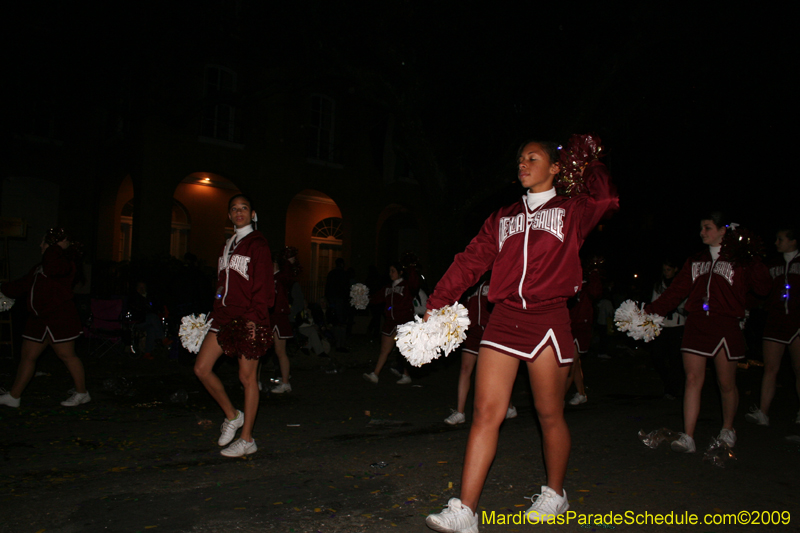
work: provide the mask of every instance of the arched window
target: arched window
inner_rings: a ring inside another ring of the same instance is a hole
[[[342,237],[342,229],[341,231],[342,218],[330,217],[323,220],[316,224],[312,230],[312,238],[319,239],[333,239],[341,241]]]

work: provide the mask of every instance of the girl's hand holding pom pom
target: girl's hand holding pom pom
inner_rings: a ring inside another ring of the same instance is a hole
[[[464,306],[456,302],[451,306],[446,306],[440,309],[427,312],[425,321],[416,316],[414,321],[408,322],[398,327],[396,342],[400,351],[412,365],[418,367],[439,357],[443,354],[447,355],[460,345],[466,337],[466,331],[470,323],[467,310]]]
[[[179,335],[183,347],[192,353],[198,353],[204,339],[211,326],[211,322],[206,323],[206,314],[200,314],[199,316],[193,315],[183,317],[181,321],[181,325],[179,329]]]
[[[633,300],[625,300],[615,312],[614,318],[617,329],[623,332],[627,332],[627,335],[637,340],[642,340],[645,342],[649,342],[659,335],[663,326],[664,319],[661,315],[644,313]]]

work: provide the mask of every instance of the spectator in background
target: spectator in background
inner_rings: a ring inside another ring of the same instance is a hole
[[[143,358],[151,360],[153,359],[152,353],[156,347],[156,343],[161,341],[168,344],[165,338],[163,324],[162,320],[163,306],[159,309],[152,296],[148,294],[148,287],[145,281],[141,280],[136,283],[135,291],[130,296],[128,302],[128,308],[131,313],[134,324],[134,330],[144,332],[144,351]]]

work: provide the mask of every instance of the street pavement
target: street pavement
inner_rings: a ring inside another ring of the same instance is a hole
[[[0,406],[2,473],[0,477],[0,531],[18,533],[127,532],[426,532],[424,517],[458,495],[462,461],[471,418],[469,407],[466,423],[451,428],[442,422],[454,407],[460,360],[455,355],[412,371],[412,385],[398,385],[387,367],[376,386],[363,380],[362,373],[370,371],[378,352],[378,341],[353,336],[349,353],[336,354],[337,373],[329,373],[331,361],[304,354],[290,344],[293,393],[281,395],[263,394],[254,433],[259,449],[254,455],[235,459],[222,457],[216,444],[223,415],[193,375],[189,357],[172,360],[163,352],[153,362],[111,352],[100,359],[83,353],[92,402],[72,409],[59,406],[72,384],[64,367],[51,352],[44,355],[18,409]],[[482,532],[571,531],[800,531],[799,488],[800,444],[785,438],[800,435],[800,426],[794,423],[798,405],[789,368],[783,368],[769,428],[745,423],[743,415],[757,399],[762,368],[755,366],[739,370],[740,400],[735,457],[717,466],[703,460],[702,449],[688,456],[672,452],[666,442],[651,450],[636,436],[640,430],[681,429],[681,401],[664,399],[644,346],[636,349],[616,349],[608,361],[589,355],[583,362],[590,402],[566,409],[573,442],[566,487],[573,516],[566,525],[514,524],[545,480],[539,432],[522,366],[512,397],[520,416],[503,424],[497,456],[486,483],[479,510]],[[714,375],[709,369],[696,438],[701,449],[720,431],[721,413]],[[657,514],[681,522],[688,514],[728,521],[737,513],[740,520],[778,521],[779,525],[686,525],[625,524],[624,520],[655,520]],[[236,406],[243,400],[234,362],[226,361],[217,369]],[[16,362],[9,358],[0,360],[0,385],[10,387]]]

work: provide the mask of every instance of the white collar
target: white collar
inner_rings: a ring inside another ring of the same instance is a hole
[[[234,235],[226,241],[222,259],[225,268],[227,268],[230,254],[246,236],[253,232],[254,230],[251,224],[249,224],[241,228],[235,228]]]
[[[235,228],[234,236],[237,243],[241,241],[245,237],[254,231],[252,224],[249,224],[241,228]]]
[[[556,196],[556,191],[555,186],[549,190],[544,192],[537,193],[533,193],[528,191],[525,198],[529,209],[533,210],[543,205],[552,198]]]
[[[797,257],[799,250],[794,250],[796,251],[784,253],[783,255],[786,262],[787,263],[791,262],[795,257]]]

